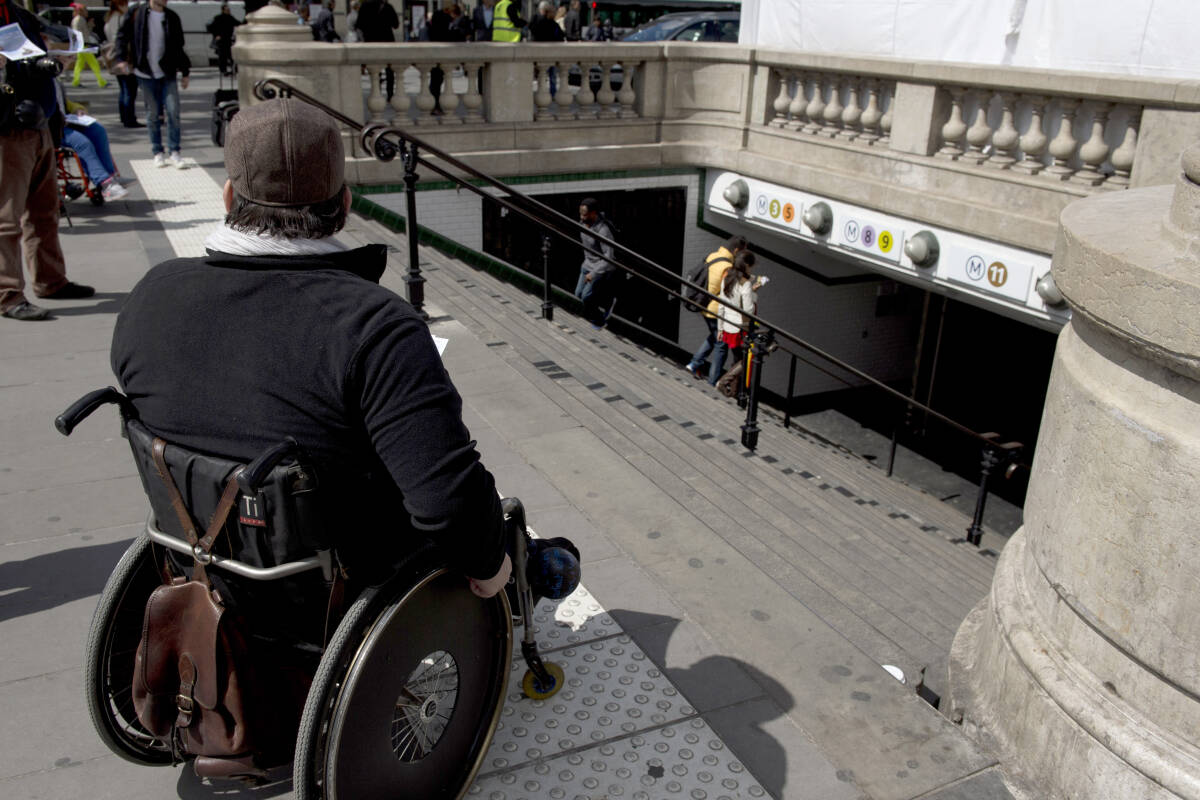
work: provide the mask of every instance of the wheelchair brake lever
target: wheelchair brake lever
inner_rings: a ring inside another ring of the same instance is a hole
[[[100,406],[112,403],[117,404],[124,415],[131,416],[133,412],[132,405],[127,397],[111,386],[90,392],[76,401],[54,420],[54,426],[63,436],[68,436],[73,432],[74,428]]]
[[[273,468],[286,456],[295,454],[299,449],[298,441],[289,435],[286,439],[263,453],[239,473],[237,480],[239,488],[243,494],[253,495],[265,480]]]

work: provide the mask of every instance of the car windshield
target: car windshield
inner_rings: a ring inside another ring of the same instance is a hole
[[[694,21],[694,17],[659,19],[646,24],[625,37],[622,41],[660,41],[670,39],[684,27]]]

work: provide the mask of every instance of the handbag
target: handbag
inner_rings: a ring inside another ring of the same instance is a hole
[[[165,440],[154,438],[153,459],[192,550],[194,562],[191,578],[177,577],[155,589],[146,604],[143,633],[136,651],[132,696],[138,719],[154,737],[170,742],[174,752],[229,761],[230,773],[254,775],[253,756],[266,729],[262,709],[256,706],[265,696],[253,666],[244,620],[215,591],[205,571],[214,542],[222,530],[238,494],[238,468],[229,479],[202,539],[165,462]]]

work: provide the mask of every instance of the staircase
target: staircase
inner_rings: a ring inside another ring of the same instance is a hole
[[[963,536],[970,519],[929,494],[887,477],[879,467],[801,431],[784,429],[775,415],[762,415],[758,451],[750,452],[739,444],[744,411],[673,362],[609,330],[595,331],[586,321],[558,308],[553,323],[541,319],[541,299],[437,251],[422,247],[421,254],[427,297],[641,472],[645,479],[678,500],[688,511],[749,559],[771,580],[828,623],[877,663],[901,667],[911,687],[921,681],[933,694],[944,694],[947,653],[960,622],[988,589],[1003,537],[987,531],[980,549],[966,543]],[[390,241],[404,254],[403,239],[374,222],[361,222],[363,239]]]

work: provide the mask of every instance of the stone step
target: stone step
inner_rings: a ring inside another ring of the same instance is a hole
[[[604,398],[588,387],[593,376],[581,373],[579,365],[571,365],[572,374],[564,375],[568,347],[554,348],[555,337],[546,336],[547,324],[528,313],[505,313],[517,302],[504,305],[460,301],[449,300],[465,325],[468,321],[484,332],[502,337],[522,354],[513,365],[535,379],[548,373],[560,376],[554,379],[613,429],[613,435],[622,435],[635,451],[647,454],[669,474],[666,479],[655,470],[655,482],[675,495],[697,493],[707,505],[700,517],[711,526],[713,516],[721,518],[723,536],[743,536],[746,525],[757,532],[774,531],[765,543],[769,556],[782,555],[791,563],[804,564],[808,574],[772,575],[778,581],[786,581],[792,590],[799,584],[806,602],[838,629],[844,631],[879,662],[898,663],[911,674],[912,667],[934,663],[947,650],[956,625],[976,598],[976,593],[949,613],[923,590],[928,578],[912,565],[903,565],[911,573],[903,579],[870,571],[869,559],[854,561],[819,539],[811,528],[803,531],[804,544],[793,541],[794,520],[767,505],[733,502],[733,514],[720,501],[731,494],[727,487],[702,478],[682,478],[693,464],[677,453],[679,443],[658,425],[635,424],[642,417],[618,408],[624,401],[613,396]],[[460,274],[454,277],[455,286],[445,285],[447,295],[469,292],[483,279]],[[861,527],[863,521],[838,520],[837,528]],[[732,481],[743,467],[736,463],[727,475]],[[741,458],[725,451],[726,462],[745,462]],[[874,597],[855,587],[859,584],[870,585]],[[930,617],[923,606],[935,606],[937,619]],[[709,458],[729,449],[710,447]],[[504,297],[503,290],[490,294],[489,301]],[[754,544],[742,541],[741,549],[753,549]],[[743,487],[755,487],[758,480],[750,480]],[[772,563],[760,565],[770,575]],[[891,608],[909,619],[900,621]],[[882,643],[875,633],[882,633],[887,641]],[[701,440],[684,433],[694,443]],[[904,655],[895,654],[896,643]]]
[[[815,450],[807,448],[802,466],[794,467],[793,473],[839,493],[855,502],[874,508],[887,505],[869,495],[861,498],[846,488],[846,483],[861,487],[860,472],[875,473],[877,485],[887,489],[889,499],[903,498],[903,506],[892,503],[885,509],[890,518],[908,520],[916,529],[941,542],[959,542],[957,547],[947,549],[936,543],[923,562],[927,565],[945,560],[950,572],[974,578],[983,589],[989,584],[994,551],[984,547],[982,556],[972,547],[965,545],[958,531],[965,531],[968,520],[957,511],[925,493],[918,493],[905,485],[887,478],[883,471],[818,441]],[[653,370],[674,378],[674,383],[690,391],[672,393],[669,401],[656,404],[672,410],[688,406],[703,413],[694,413],[692,418],[712,417],[714,399],[740,414],[733,403],[707,390],[696,390],[694,382],[678,377],[686,374],[664,359],[629,342],[618,342],[618,354],[626,361],[644,360]],[[459,263],[457,269],[468,271],[455,274],[456,288],[480,286],[476,281],[490,280],[493,284],[480,288],[491,302],[502,298],[522,309],[526,318],[535,317],[540,311],[540,305],[534,298]],[[555,324],[575,342],[571,347],[593,362],[610,349],[586,324],[560,310]],[[739,422],[735,416],[726,428],[736,435]],[[822,475],[827,472],[836,475],[837,481],[824,481]],[[944,521],[940,525],[926,520],[933,515]],[[781,470],[790,469],[777,459],[775,465]],[[687,426],[690,421],[685,414],[677,414]],[[830,457],[813,459],[825,451]],[[761,436],[771,436],[769,425]],[[914,514],[914,505],[922,509]]]

